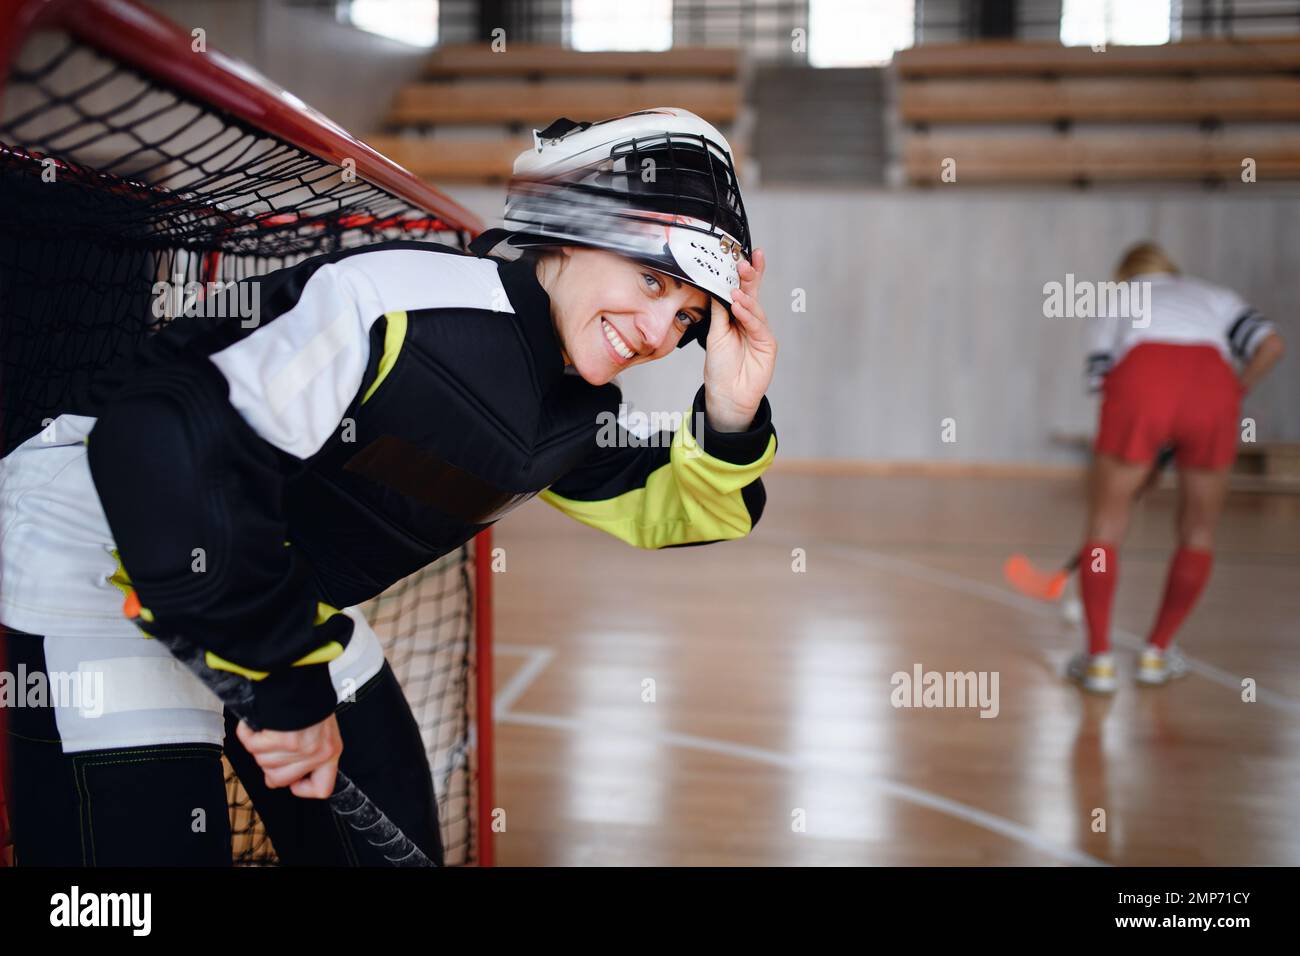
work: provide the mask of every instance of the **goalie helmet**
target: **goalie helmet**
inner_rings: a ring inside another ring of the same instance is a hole
[[[739,285],[738,262],[752,258],[750,233],[729,144],[717,129],[687,110],[658,107],[595,123],[559,119],[534,134],[534,146],[515,159],[504,212],[504,228],[485,232],[472,248],[484,255],[503,242],[518,250],[558,245],[582,245],[622,254],[701,289],[731,310],[731,290]],[[709,319],[692,325],[679,341],[679,348],[694,339],[703,346],[709,325]]]

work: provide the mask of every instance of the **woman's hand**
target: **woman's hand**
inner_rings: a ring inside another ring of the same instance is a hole
[[[331,715],[319,723],[298,731],[253,730],[241,720],[236,729],[237,737],[263,770],[266,785],[273,789],[288,786],[294,795],[304,798],[325,799],[331,795],[343,746],[335,715]]]
[[[1240,373],[1239,382],[1243,398],[1261,381],[1281,358],[1285,350],[1282,338],[1277,333],[1271,333],[1257,347],[1250,361]]]
[[[773,377],[777,348],[764,311],[757,299],[766,264],[763,250],[755,250],[753,265],[742,259],[739,265],[740,288],[732,290],[732,311],[736,320],[731,322],[721,304],[713,299],[710,328],[706,341],[706,356],[704,370],[706,412],[709,425],[717,431],[729,432],[744,431],[749,427]]]

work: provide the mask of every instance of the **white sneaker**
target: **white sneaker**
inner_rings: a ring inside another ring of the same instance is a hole
[[[1058,610],[1062,621],[1069,625],[1078,625],[1084,620],[1083,607],[1078,594],[1077,575],[1072,575],[1058,603]]]
[[[1163,651],[1153,645],[1147,645],[1142,651],[1139,659],[1136,679],[1138,683],[1146,685],[1160,685],[1177,678],[1185,676],[1190,670],[1185,658],[1175,647]]]
[[[1075,655],[1067,665],[1066,676],[1079,685],[1086,691],[1098,694],[1112,694],[1117,688],[1116,670],[1112,653],[1108,652],[1094,655],[1083,653]]]

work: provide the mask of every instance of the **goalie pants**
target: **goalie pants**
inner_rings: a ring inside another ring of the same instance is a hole
[[[7,721],[12,799],[9,803],[17,864],[39,866],[230,866],[232,839],[220,745],[202,739],[88,750],[64,748],[53,706],[8,706]],[[432,776],[418,726],[388,662],[335,710],[344,747],[339,766],[432,860],[443,863]],[[234,732],[235,721],[225,713],[225,752],[263,821],[280,861],[288,865],[387,865],[380,854],[338,820],[326,801],[295,798],[287,788],[267,789],[262,774]],[[47,673],[45,638],[0,628],[6,671],[11,675]]]

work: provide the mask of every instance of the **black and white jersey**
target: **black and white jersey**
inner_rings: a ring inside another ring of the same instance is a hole
[[[338,610],[359,604],[463,543],[532,496],[638,547],[659,548],[734,539],[750,533],[766,501],[760,476],[775,455],[776,439],[766,398],[746,433],[717,433],[707,424],[702,386],[682,411],[683,426],[648,441],[602,424],[617,419],[621,397],[617,385],[594,386],[566,372],[547,297],[529,257],[507,263],[428,243],[394,242],[321,256],[256,279],[257,318],[185,318],[154,336],[95,394],[95,418],[70,416],[50,427],[53,435],[87,435],[82,465],[54,463],[37,435],[5,459],[4,468],[40,477],[0,504],[9,533],[0,576],[0,620],[32,634],[93,633],[97,616],[121,617],[122,588],[134,588],[144,608],[144,630],[182,634],[208,651],[208,663],[253,679],[260,724],[280,730],[323,720],[336,703],[325,665],[345,652],[354,622]],[[65,523],[87,529],[84,549],[59,558],[69,538],[36,514],[61,480],[68,484],[61,501],[80,501],[78,480],[93,481],[93,516]],[[77,449],[56,440],[47,444],[71,457]]]
[[[1230,362],[1248,363],[1261,342],[1274,332],[1273,325],[1234,291],[1194,277],[1157,273],[1136,276],[1131,280],[1149,290],[1149,300],[1142,303],[1141,313],[1123,316],[1103,314],[1092,320],[1086,371],[1090,389],[1098,389],[1104,377],[1133,347],[1144,342],[1212,345]]]

